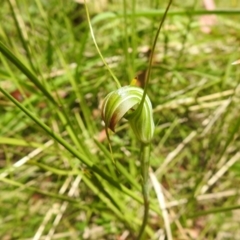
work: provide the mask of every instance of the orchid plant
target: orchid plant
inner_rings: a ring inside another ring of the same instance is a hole
[[[116,125],[123,117],[127,119],[136,137],[141,144],[140,154],[142,185],[142,191],[144,203],[144,214],[142,224],[140,230],[139,230],[137,239],[142,239],[144,235],[144,231],[147,223],[149,208],[148,179],[148,174],[150,158],[150,147],[152,138],[153,138],[155,126],[153,118],[152,104],[147,94],[147,89],[149,82],[154,50],[155,50],[156,44],[161,28],[171,4],[173,0],[170,0],[159,26],[158,30],[156,34],[149,59],[149,65],[146,76],[146,82],[144,90],[131,84],[126,86],[121,87],[120,83],[111,70],[102,55],[95,38],[92,27],[87,6],[85,1],[85,7],[91,35],[96,48],[103,62],[115,81],[118,87],[117,89],[109,93],[105,98],[102,105],[102,118],[105,124],[105,128],[108,139],[109,140],[108,128],[114,132]]]

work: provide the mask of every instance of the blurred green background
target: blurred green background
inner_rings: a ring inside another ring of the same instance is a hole
[[[100,105],[105,96],[117,87],[98,55],[90,34],[83,1],[6,0],[1,3],[0,14],[0,90],[0,239],[99,239],[135,239],[140,226],[143,213],[140,182],[139,144],[126,121],[122,120],[114,134],[110,134],[113,156],[117,163],[117,167],[113,164],[101,117]],[[152,144],[150,189],[151,209],[145,239],[239,239],[239,214],[240,154],[239,150],[240,142],[239,128],[240,124],[240,92],[239,83],[240,65],[231,65],[240,58],[240,2],[236,0],[180,1],[174,0],[158,39],[153,61],[151,78],[148,93],[153,105],[156,130]],[[133,78],[138,77],[138,86],[143,87],[153,40],[168,2],[157,0],[136,1],[101,0],[87,1],[96,40],[103,55],[122,86],[129,84]],[[162,201],[157,198],[159,193]]]

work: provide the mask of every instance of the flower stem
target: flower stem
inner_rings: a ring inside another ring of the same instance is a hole
[[[148,219],[149,207],[149,202],[148,183],[148,173],[149,167],[150,149],[150,144],[145,144],[141,143],[140,159],[141,163],[142,184],[142,191],[144,203],[144,214],[142,224],[137,238],[138,240],[142,240],[144,235],[144,231],[147,224]]]
[[[147,91],[150,79],[151,72],[152,68],[153,60],[155,52],[155,50],[157,42],[160,32],[161,29],[165,20],[169,9],[171,5],[173,0],[169,0],[169,2],[161,20],[156,34],[154,40],[150,54],[149,59],[149,63],[148,68],[146,73],[145,82],[144,93],[142,98],[142,102],[139,105],[139,107],[142,107],[145,100],[146,94],[147,96]]]

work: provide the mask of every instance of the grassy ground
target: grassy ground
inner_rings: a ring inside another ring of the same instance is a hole
[[[100,106],[103,99],[111,91],[116,89],[116,85],[98,55],[90,35],[83,4],[72,1],[9,0],[2,2],[0,10],[0,36],[1,40],[0,79],[0,231],[1,239],[122,239],[135,239],[141,224],[143,209],[141,193],[139,162],[139,143],[135,138],[127,122],[123,120],[111,137],[112,150],[117,166],[113,164],[101,117]],[[239,23],[240,5],[238,1],[216,0],[215,24],[206,31],[200,26],[205,11],[200,1],[184,1],[174,1],[157,43],[148,94],[153,104],[156,129],[152,144],[150,178],[151,209],[145,239],[239,239],[239,221],[240,147],[240,90],[239,86],[240,66],[230,64],[240,58],[240,27]],[[96,1],[89,4],[93,29],[102,54],[122,85],[126,85],[138,75],[138,85],[142,86],[152,42],[168,1],[134,1]]]

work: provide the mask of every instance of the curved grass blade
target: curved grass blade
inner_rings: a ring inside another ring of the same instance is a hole
[[[0,41],[0,50],[4,56],[16,66],[22,73],[26,75],[31,82],[50,100],[54,105],[58,106],[58,104],[50,93],[50,92],[46,90],[46,89],[41,83],[35,75],[19,60],[4,44]]]

